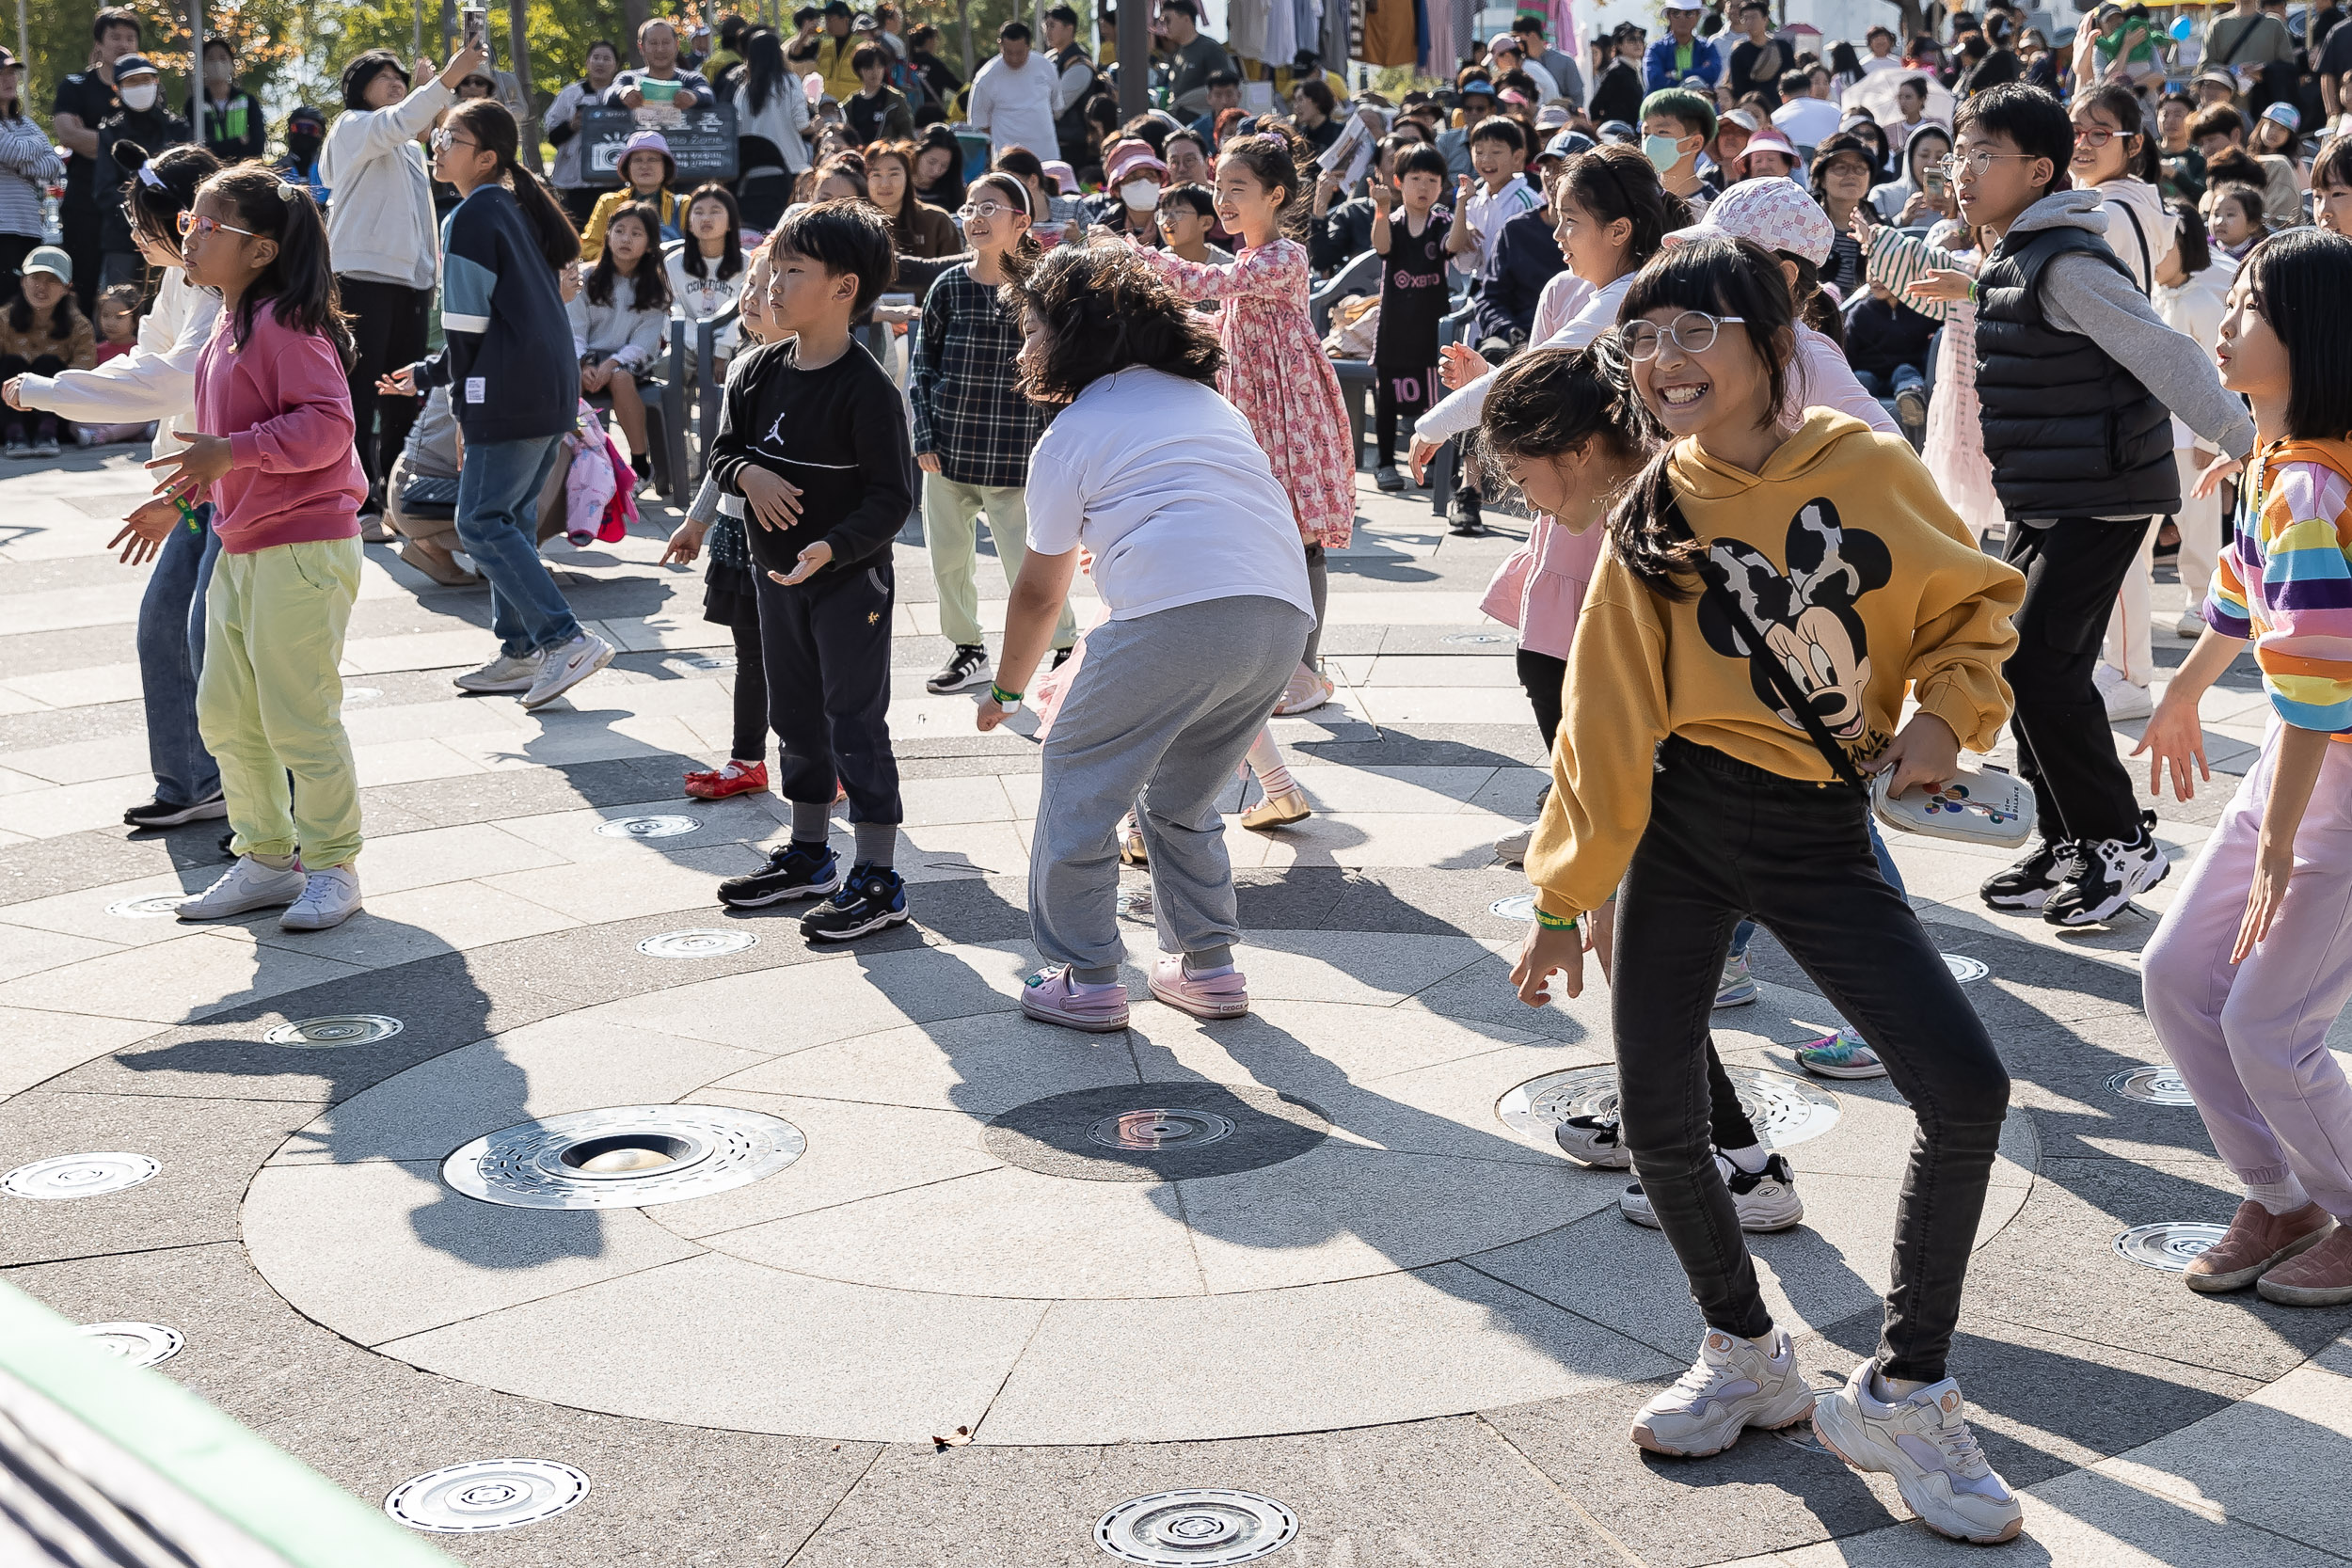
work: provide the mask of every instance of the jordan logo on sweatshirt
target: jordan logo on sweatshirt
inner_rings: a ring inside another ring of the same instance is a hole
[[[1711,599],[1702,598],[1696,613],[1708,644],[1724,657],[1748,659],[1755,695],[1793,730],[1804,728],[1795,713],[1782,703],[1760,659],[1777,658],[1823,726],[1842,743],[1867,742],[1865,695],[1873,674],[1864,618],[1855,607],[1866,594],[1887,584],[1892,573],[1891,554],[1879,535],[1842,527],[1836,506],[1824,497],[1805,503],[1789,524],[1786,543],[1787,574],[1775,569],[1767,557],[1741,540],[1723,536],[1711,541],[1700,571],[1727,591],[1766,642],[1759,651],[1717,610]]]

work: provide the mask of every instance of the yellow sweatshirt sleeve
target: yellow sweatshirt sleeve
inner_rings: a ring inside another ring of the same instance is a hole
[[[1651,808],[1655,748],[1667,733],[1663,628],[1651,595],[1606,546],[1583,604],[1568,667],[1564,712],[1552,755],[1553,785],[1525,858],[1525,869],[1543,911],[1565,918],[1595,909],[1613,897],[1646,826]]]
[[[1895,504],[1902,510],[1926,518],[1944,538],[1935,545],[1916,611],[1917,622],[1905,672],[1918,707],[1948,722],[1964,750],[1982,753],[1994,748],[2014,705],[2001,670],[2019,643],[2011,619],[2024,598],[2025,578],[2015,568],[1979,549],[1921,465],[1905,468]]]

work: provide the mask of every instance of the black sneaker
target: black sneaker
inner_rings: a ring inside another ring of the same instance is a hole
[[[2043,839],[2023,859],[1980,884],[1980,898],[1990,907],[1999,910],[2031,912],[2040,911],[2074,871],[2078,850],[2071,841]]]
[[[905,921],[909,918],[903,879],[893,870],[865,863],[853,867],[845,882],[833,896],[803,917],[801,928],[803,938],[825,941],[847,941]]]
[[[991,674],[990,659],[984,648],[971,645],[960,645],[955,648],[946,663],[926,681],[927,689],[933,694],[947,694],[973,687],[988,680]]]
[[[2044,922],[2060,927],[2077,927],[2104,923],[2128,906],[2133,897],[2159,883],[2169,874],[2169,863],[2153,836],[2153,812],[2143,812],[2141,828],[2132,840],[2101,840],[2081,847],[2074,876],[2048,901],[2042,911]]]
[[[731,908],[759,908],[789,900],[830,894],[841,884],[837,853],[829,847],[819,851],[790,842],[771,852],[763,870],[723,881],[717,893],[721,903]]]
[[[1055,650],[1051,660],[1050,669],[1058,671],[1070,658],[1074,651],[1074,647],[1067,647]]]
[[[121,817],[125,824],[135,829],[151,830],[174,827],[195,820],[225,817],[227,814],[224,796],[217,792],[207,800],[188,804],[174,803],[156,800],[127,809]]]
[[[1584,1165],[1597,1168],[1629,1168],[1631,1157],[1621,1142],[1618,1118],[1613,1116],[1578,1116],[1569,1117],[1555,1128],[1555,1141],[1562,1151]]]
[[[1457,504],[1450,513],[1448,517],[1450,532],[1457,536],[1475,537],[1485,534],[1482,507],[1475,504],[1465,506]]]

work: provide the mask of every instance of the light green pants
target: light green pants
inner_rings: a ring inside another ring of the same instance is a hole
[[[341,716],[342,687],[339,667],[361,571],[362,550],[358,537],[298,543],[218,557],[207,595],[205,657],[196,699],[199,730],[219,768],[238,854],[292,855],[299,846],[306,869],[347,865],[361,848],[361,817],[353,755]]]
[[[1025,553],[1025,499],[1023,487],[979,486],[950,481],[939,473],[923,474],[923,510],[926,544],[937,590],[943,635],[958,646],[986,646],[978,617],[976,516],[983,511],[1008,585],[1018,578]],[[1065,600],[1051,644],[1057,649],[1072,647],[1076,638],[1073,614]]]

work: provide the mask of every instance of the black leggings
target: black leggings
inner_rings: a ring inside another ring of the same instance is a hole
[[[381,507],[384,476],[400,456],[421,405],[417,398],[381,396],[376,390],[376,379],[425,357],[432,291],[351,277],[338,277],[340,300],[349,317],[357,356],[347,376],[356,430],[355,446],[370,487],[370,505]]]
[[[732,627],[736,659],[733,693],[733,738],[731,757],[745,763],[765,761],[770,729],[767,685],[764,674],[760,631],[755,616]]]
[[[1885,1375],[1931,1382],[1941,1380],[2009,1097],[2009,1079],[1982,1024],[1906,901],[1880,874],[1867,825],[1867,804],[1852,791],[1783,778],[1675,736],[1660,749],[1649,819],[1620,889],[1611,992],[1620,1084],[1621,1133],[1650,1203],[1710,1327],[1758,1338],[1772,1328],[1727,1189],[1711,1157],[1711,1101],[1722,1099],[1725,1081],[1708,1060],[1709,1007],[1734,927],[1752,911],[1877,1053],[1918,1122],[1900,1192],[1881,1359]]]
[[[1377,465],[1384,467],[1395,466],[1400,416],[1407,427],[1435,404],[1438,374],[1435,368],[1403,369],[1375,366],[1375,392]]]
[[[1521,647],[1517,654],[1517,670],[1549,752],[1562,717],[1565,660]],[[1760,1142],[1759,1134],[1737,1097],[1709,1035],[1707,1047],[1712,1143],[1719,1149],[1745,1149]]]

